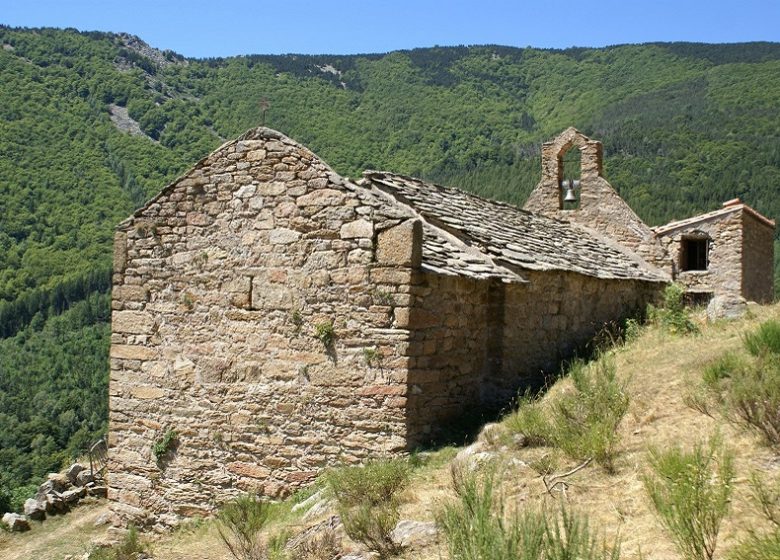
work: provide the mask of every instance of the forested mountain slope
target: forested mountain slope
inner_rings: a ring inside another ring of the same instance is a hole
[[[488,46],[415,49],[386,54],[345,56],[257,55],[223,59],[189,60],[169,51],[162,53],[127,35],[47,29],[0,29],[0,333],[3,356],[0,362],[0,403],[22,379],[31,398],[45,390],[60,398],[49,371],[17,357],[35,347],[38,355],[88,356],[84,369],[59,373],[84,378],[73,385],[105,394],[107,331],[95,294],[108,292],[111,240],[114,225],[185,169],[222,142],[263,121],[310,147],[340,172],[354,177],[366,168],[387,169],[441,181],[520,204],[539,178],[539,145],[570,125],[605,143],[605,175],[643,219],[654,225],[714,208],[735,195],[773,219],[780,215],[780,71],[780,43],[717,45],[675,43],[618,46],[600,49],[543,50]],[[0,424],[0,468],[15,486],[43,473],[96,429],[90,411],[78,411],[52,439],[51,461],[20,462],[32,453],[36,422],[51,421],[32,403],[25,417]],[[62,320],[58,315],[91,295],[95,309],[83,318]],[[92,325],[97,336],[71,336]]]

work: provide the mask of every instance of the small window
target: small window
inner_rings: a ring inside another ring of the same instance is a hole
[[[682,241],[681,254],[681,271],[704,271],[708,269],[708,265],[709,239],[705,238],[684,238]]]

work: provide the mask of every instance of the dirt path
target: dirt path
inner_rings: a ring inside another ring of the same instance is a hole
[[[68,554],[79,555],[88,551],[92,540],[105,536],[107,526],[95,527],[94,524],[98,517],[109,510],[107,504],[104,500],[97,503],[78,507],[67,515],[51,518],[41,523],[33,522],[31,531],[24,533],[0,536],[0,560],[61,560]]]

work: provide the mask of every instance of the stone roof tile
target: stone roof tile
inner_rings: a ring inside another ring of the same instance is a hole
[[[466,246],[470,255],[481,254],[497,269],[564,270],[604,279],[635,279],[649,281],[669,281],[664,274],[613,241],[583,227],[528,212],[508,204],[490,200],[454,188],[437,185],[413,178],[386,172],[366,171],[364,185],[378,189],[389,194],[399,202],[410,207],[424,219],[432,233],[424,237],[423,262],[437,268],[443,261],[468,263],[461,254]],[[435,239],[437,229],[458,240],[447,244]],[[460,267],[451,266],[450,273],[459,273]]]

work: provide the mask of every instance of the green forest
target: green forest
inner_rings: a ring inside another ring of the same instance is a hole
[[[521,204],[540,177],[540,145],[570,125],[604,142],[606,177],[643,219],[653,226],[715,208],[737,196],[772,219],[780,215],[780,43],[713,44],[666,43],[552,50],[491,45],[425,48],[381,54],[351,55],[252,55],[228,58],[187,59],[171,51],[160,52],[129,35],[52,29],[0,28],[0,405],[0,509],[16,505],[26,486],[80,454],[105,431],[108,372],[110,261],[113,227],[151,196],[222,142],[264,122],[310,147],[339,172],[353,178],[368,168],[406,173],[468,189],[482,195]]]

